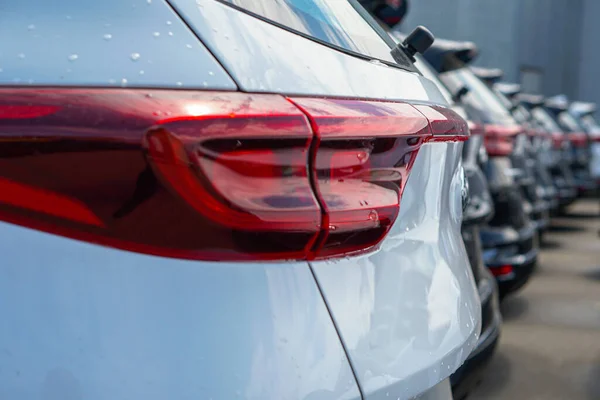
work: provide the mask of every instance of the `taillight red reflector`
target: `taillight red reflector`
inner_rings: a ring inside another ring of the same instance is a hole
[[[574,147],[579,148],[583,148],[587,146],[588,144],[588,137],[586,133],[580,132],[573,132],[568,134],[568,139]]]
[[[516,137],[523,132],[522,128],[518,126],[485,125],[485,129],[484,144],[488,155],[492,157],[497,156],[507,156],[511,154],[514,148]]]
[[[513,273],[513,267],[510,265],[502,265],[502,266],[490,268],[490,270],[495,277],[501,277],[509,275]]]
[[[319,258],[367,250],[380,242],[398,215],[401,194],[421,144],[430,140],[464,140],[468,133],[463,121],[452,112],[440,107],[412,106],[404,103],[349,100],[299,99],[290,100],[278,95],[160,90],[0,88],[0,219],[69,237],[128,250],[173,257],[207,260],[259,260]]]

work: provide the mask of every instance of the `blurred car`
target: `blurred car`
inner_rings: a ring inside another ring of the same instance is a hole
[[[588,135],[589,139],[591,142],[591,149],[590,172],[597,185],[600,185],[600,127],[594,118],[597,108],[595,103],[583,102],[572,102],[568,109],[570,113],[584,130]]]
[[[564,134],[561,129],[549,113],[544,107],[544,96],[521,93],[517,97],[517,101],[527,109],[539,125],[551,138],[552,146],[551,150],[546,153],[546,157],[554,183],[558,193],[559,207],[562,211],[576,200],[578,191],[575,179],[571,170],[571,157],[572,159],[571,145]]]
[[[528,110],[521,104],[517,101],[516,97],[521,91],[521,85],[512,83],[498,82],[493,85],[494,90],[499,98],[511,113],[517,122],[526,127],[529,139],[527,143],[527,149],[530,159],[534,160],[534,174],[537,187],[536,190],[540,193],[540,197],[549,204],[549,211],[555,211],[558,207],[558,193],[554,185],[550,171],[551,163],[549,155],[552,150],[552,138],[534,118]],[[543,226],[537,227],[543,232]]]
[[[537,159],[535,152],[532,147],[531,139],[534,134],[534,126],[527,120],[524,121],[515,116],[516,110],[508,99],[495,89],[493,86],[501,80],[503,76],[503,71],[496,68],[491,68],[471,67],[471,71],[497,96],[500,102],[521,128],[523,133],[519,134],[514,142],[514,148],[510,156],[513,166],[519,173],[518,181],[522,189],[522,194],[526,200],[525,207],[527,213],[529,217],[535,225],[537,230],[541,234],[549,227],[551,202],[541,180],[538,179],[538,172],[536,167]]]
[[[570,166],[574,177],[579,194],[583,195],[596,189],[596,181],[591,177],[590,165],[592,156],[591,141],[584,129],[569,112],[569,103],[567,98],[563,95],[550,97],[546,99],[544,106],[562,130],[570,143],[571,155],[571,162]]]
[[[495,212],[491,220],[481,228],[484,262],[497,279],[501,298],[523,286],[529,279],[537,263],[538,245],[536,226],[528,217],[526,207],[531,207],[522,195],[522,186],[531,185],[524,178],[525,172],[514,167],[512,157],[523,135],[522,129],[515,121],[488,86],[475,75],[468,65],[477,54],[476,45],[469,43],[439,40],[423,55],[439,73],[440,79],[454,97],[460,97],[460,103],[464,106],[469,118],[484,133],[484,144],[489,156],[486,160],[482,160],[482,168],[486,176],[494,203]]]
[[[264,2],[253,0],[157,0],[85,2],[66,0],[55,3],[8,0],[1,4],[7,17],[0,26],[0,54],[16,54],[3,60],[0,81],[0,228],[2,239],[0,338],[5,356],[0,358],[0,391],[4,398],[101,399],[335,399],[422,398],[432,400],[451,400],[449,377],[476,347],[481,325],[480,302],[461,234],[462,200],[466,181],[461,164],[463,142],[469,137],[467,123],[451,109],[433,82],[418,74],[409,56],[389,54],[396,43],[352,2],[303,0]]]
[[[487,223],[492,217],[494,212],[494,204],[488,188],[487,182],[479,163],[487,157],[483,143],[483,137],[477,125],[470,123],[471,135],[464,145],[462,161],[469,188],[469,200],[463,212],[462,235],[481,300],[482,320],[481,334],[477,345],[463,365],[451,376],[452,392],[456,400],[463,399],[478,385],[485,375],[486,368],[496,349],[501,330],[501,316],[498,299],[498,288],[494,277],[484,265],[483,260],[483,251],[480,235],[480,226]],[[453,102],[453,97],[437,76],[437,72],[420,56],[416,56],[416,67],[424,76],[436,84],[453,109],[460,115],[466,118],[466,114],[462,106]],[[404,40],[405,36],[397,32],[391,34],[400,42]]]

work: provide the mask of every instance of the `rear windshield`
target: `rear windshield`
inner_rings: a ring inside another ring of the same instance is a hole
[[[540,107],[535,107],[531,112],[534,117],[544,128],[547,132],[551,133],[562,132],[562,130],[547,111]]]
[[[581,123],[584,128],[590,133],[596,133],[600,132],[600,127],[592,115],[587,115],[581,118]]]
[[[580,132],[583,130],[582,129],[577,122],[569,113],[565,111],[560,113],[558,118],[563,127],[566,128],[567,131],[572,132]]]
[[[473,73],[467,66],[459,69],[443,73],[440,77],[450,90],[455,93],[465,85],[470,91],[461,99],[465,104],[481,113],[485,117],[483,122],[502,125],[514,125],[515,123],[509,112],[490,88],[478,78]]]
[[[219,0],[225,3],[232,5],[288,28],[288,29],[340,48],[396,64],[390,53],[390,47],[366,20],[356,11],[355,7],[361,7],[358,3],[354,6],[347,0]]]

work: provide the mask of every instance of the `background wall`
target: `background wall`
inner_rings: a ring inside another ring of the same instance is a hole
[[[573,100],[577,99],[600,102],[600,18],[600,0],[411,0],[409,12],[402,26],[403,32],[408,32],[418,25],[426,25],[438,37],[459,40],[471,40],[480,47],[480,55],[474,65],[502,68],[505,72],[505,80],[522,83],[527,91],[542,93],[548,96],[563,93],[568,95]]]

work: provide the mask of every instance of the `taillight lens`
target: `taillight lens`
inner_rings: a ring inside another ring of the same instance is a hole
[[[552,132],[551,135],[552,140],[553,148],[558,150],[562,149],[563,145],[563,144],[566,140],[566,136],[561,132]]]
[[[485,138],[484,143],[489,156],[507,156],[511,154],[514,148],[516,137],[522,132],[522,128],[518,126],[485,125]]]
[[[289,99],[276,95],[155,90],[145,91],[113,89],[1,89],[0,94],[0,219],[82,240],[156,255],[207,260],[257,260],[318,258],[365,250],[380,242],[398,214],[401,194],[420,145],[427,140],[466,140],[464,121],[447,109],[428,106],[419,111],[410,104],[351,100]]]
[[[584,148],[588,146],[588,138],[586,133],[580,132],[573,132],[568,134],[568,139],[575,148]]]

